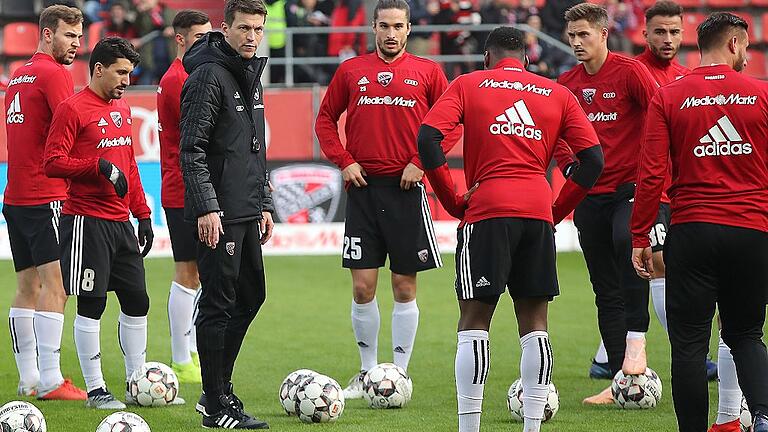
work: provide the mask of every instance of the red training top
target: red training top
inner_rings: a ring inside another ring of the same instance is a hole
[[[645,50],[635,58],[645,65],[658,85],[662,86],[681,78],[691,72],[689,69],[679,64],[674,58],[668,61],[660,59],[654,55],[647,46]]]
[[[180,141],[180,102],[181,92],[184,82],[188,76],[180,60],[176,59],[161,79],[157,91],[158,126],[159,134],[162,179],[161,184],[161,203],[164,208],[184,208],[184,185],[179,161]]]
[[[649,107],[643,149],[640,155],[639,175],[632,223],[633,247],[645,247],[649,245],[648,233],[655,220],[669,158],[672,165],[672,185],[669,191],[672,210],[671,224],[702,222],[768,231],[768,88],[764,83],[737,72],[725,65],[697,67],[688,75],[661,88],[653,99]]]
[[[645,66],[637,60],[609,52],[605,62],[598,72],[593,75],[588,74],[582,63],[558,77],[558,81],[574,93],[595,129],[600,140],[604,154],[605,165],[601,176],[589,193],[590,195],[610,193],[614,192],[618,185],[635,182],[637,174],[637,156],[640,151],[641,138],[647,107],[658,86]],[[564,146],[558,146],[556,157],[561,167],[572,159]]]
[[[342,63],[332,79],[321,105],[316,122],[315,129],[321,148],[326,156],[342,170],[354,162],[360,163],[368,175],[401,175],[408,162],[422,168],[417,147],[418,129],[425,115],[447,87],[447,80],[440,66],[433,61],[406,53],[392,63],[386,63],[375,52],[353,58]],[[347,139],[346,150],[341,144],[337,123],[345,109],[347,113],[345,130]],[[462,130],[458,129],[444,141],[444,150],[449,152],[461,135]]]
[[[566,88],[547,79],[526,71],[517,59],[504,59],[491,70],[478,71],[458,76],[422,122],[436,129],[445,135],[460,123],[464,123],[464,167],[467,189],[479,182],[479,187],[468,202],[463,222],[468,223],[499,217],[517,217],[543,220],[552,223],[552,192],[546,177],[546,172],[552,158],[557,141],[562,137],[574,153],[599,144],[596,133],[575,98]]]
[[[53,113],[58,105],[73,94],[73,80],[70,73],[50,55],[38,52],[24,65],[14,72],[9,82],[5,97],[6,123],[8,159],[7,185],[4,197],[4,204],[24,206],[44,205],[52,201],[65,199],[67,194],[67,181],[60,179],[51,179],[45,175],[43,167],[43,154]]]
[[[124,100],[118,99],[106,101],[87,87],[60,104],[54,115],[45,149],[45,172],[49,177],[69,178],[70,184],[67,199],[62,210],[63,214],[80,215],[114,221],[125,221],[129,219],[129,211],[138,219],[148,218],[150,214],[140,180],[132,145],[130,108]],[[99,172],[98,162],[101,157],[120,168],[128,180],[128,194],[122,199],[117,196],[112,183]]]

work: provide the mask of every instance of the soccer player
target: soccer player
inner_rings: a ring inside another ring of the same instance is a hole
[[[192,319],[200,282],[196,262],[196,225],[184,221],[184,186],[179,159],[180,131],[179,132],[181,90],[187,75],[181,60],[188,48],[212,28],[208,17],[205,13],[193,10],[181,10],[173,20],[177,50],[177,57],[160,81],[157,91],[158,124],[161,154],[161,164],[162,176],[161,199],[169,231],[175,266],[175,275],[171,284],[168,305],[168,314],[171,336],[172,368],[181,382],[200,383],[201,379],[196,344],[195,331]]]
[[[607,47],[608,16],[604,7],[586,2],[572,7],[565,14],[569,42],[580,64],[557,79],[576,95],[598,134],[605,153],[605,170],[595,186],[575,210],[574,219],[595,295],[598,312],[598,325],[605,345],[612,377],[621,369],[626,374],[641,374],[646,370],[645,337],[649,324],[648,303],[648,283],[636,275],[631,265],[631,244],[629,221],[632,209],[638,154],[640,150],[640,136],[638,132],[643,127],[646,107],[658,86],[644,65],[636,60],[610,52]],[[588,404],[613,404],[610,387],[600,393],[583,401]],[[565,158],[561,147],[558,151],[558,163],[563,167]]]
[[[88,393],[86,406],[101,409],[121,409],[126,407],[108,391],[102,374],[100,348],[100,319],[105,309],[108,291],[114,291],[120,303],[118,335],[125,362],[126,382],[134,370],[139,368],[145,361],[147,315],[149,304],[145,283],[143,259],[151,248],[153,235],[150,217],[133,152],[130,107],[121,99],[129,82],[129,75],[139,60],[139,55],[125,39],[112,37],[101,40],[93,49],[89,62],[91,81],[87,87],[61,103],[55,111],[45,148],[45,172],[48,177],[69,180],[69,188],[61,222],[61,267],[66,293],[77,296],[77,314],[75,320],[75,342]],[[129,218],[129,212],[139,220],[138,239]]]
[[[708,395],[704,362],[708,348],[712,317],[717,306],[722,324],[721,337],[731,349],[741,387],[755,421],[755,432],[768,432],[768,354],[762,340],[768,275],[764,262],[768,249],[768,166],[766,162],[768,131],[765,120],[768,115],[768,91],[763,83],[737,73],[745,67],[748,23],[733,14],[721,12],[710,15],[698,28],[698,45],[702,56],[701,65],[686,76],[661,88],[654,97],[649,108],[639,168],[635,211],[632,217],[633,264],[641,277],[651,279],[655,274],[648,233],[655,219],[666,176],[671,162],[671,222],[664,251],[667,273],[666,307],[672,354],[672,392],[680,432],[705,431],[708,419]],[[729,425],[713,426],[712,431],[739,431],[739,421],[737,416]]]
[[[73,94],[73,79],[63,65],[73,64],[83,34],[82,25],[83,17],[79,9],[56,5],[44,9],[40,16],[39,25],[41,30],[38,50],[30,60],[11,75],[5,98],[7,143],[8,147],[8,181],[4,196],[3,206],[17,279],[17,292],[9,313],[10,331],[14,354],[20,378],[17,393],[22,396],[35,396],[44,400],[85,400],[87,394],[62,376],[60,368],[60,351],[66,299],[59,262],[59,221],[62,202],[66,197],[67,185],[64,180],[46,178],[43,168],[43,157],[45,142],[53,113],[59,103]]]
[[[416,302],[417,272],[442,266],[422,177],[423,173],[415,139],[423,117],[447,87],[447,80],[438,63],[405,52],[410,30],[410,8],[405,0],[379,0],[374,10],[372,25],[376,40],[376,51],[342,63],[331,81],[317,117],[315,130],[324,154],[341,169],[348,192],[342,266],[351,270],[353,289],[351,313],[352,324],[361,359],[361,372],[353,376],[344,392],[345,398],[363,398],[362,379],[366,371],[378,363],[378,337],[380,317],[376,296],[378,270],[389,256],[394,304],[392,315],[392,344],[394,363],[406,370],[411,356],[418,326],[419,310]],[[346,129],[347,146],[343,147],[339,137],[337,123],[344,110],[347,114]],[[460,135],[459,131],[445,143],[452,147]]]
[[[196,221],[198,238],[197,259],[201,283],[201,293],[196,321],[203,388],[203,394],[195,408],[203,415],[202,424],[205,428],[268,429],[267,423],[245,412],[242,401],[234,394],[231,381],[234,365],[248,329],[266,298],[265,273],[261,247],[269,241],[274,227],[272,198],[267,181],[263,90],[260,79],[268,58],[254,56],[263,37],[267,10],[262,0],[226,0],[222,33],[209,32],[190,48],[182,61],[189,75],[183,87],[181,97],[181,166],[185,187],[185,221]]]
[[[459,302],[458,342],[455,363],[459,432],[479,432],[484,386],[490,366],[489,330],[493,313],[501,295],[508,289],[514,302],[522,351],[520,365],[525,410],[523,432],[539,432],[552,375],[553,355],[547,331],[548,302],[559,293],[556,271],[553,221],[557,223],[573,209],[597,180],[604,164],[596,133],[573,95],[565,87],[526,71],[527,59],[525,33],[509,27],[498,27],[490,33],[485,46],[485,70],[459,76],[425,117],[418,136],[419,153],[430,182],[444,208],[461,222],[457,237],[455,288]],[[441,141],[460,124],[464,125],[464,167],[467,186],[473,185],[464,196],[456,195]],[[578,164],[554,204],[546,173],[557,142],[562,137],[575,154]]]

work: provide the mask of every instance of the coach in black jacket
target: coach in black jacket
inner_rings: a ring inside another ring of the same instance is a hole
[[[268,59],[255,57],[255,50],[262,37],[267,12],[261,0],[226,0],[223,34],[211,32],[196,42],[182,60],[189,75],[181,93],[181,165],[185,186],[185,218],[198,224],[198,264],[202,290],[196,322],[198,345],[203,383],[203,395],[196,408],[203,414],[203,426],[248,429],[266,428],[268,424],[245,413],[241,402],[232,392],[231,378],[235,360],[247,330],[265,299],[265,281],[261,247],[272,235],[272,201],[266,178],[266,158],[264,110],[260,77]]]

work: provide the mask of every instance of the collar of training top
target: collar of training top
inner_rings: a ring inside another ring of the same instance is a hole
[[[492,68],[495,69],[509,67],[517,68],[522,70],[526,70],[525,69],[522,63],[518,59],[510,58],[506,58],[501,60]]]

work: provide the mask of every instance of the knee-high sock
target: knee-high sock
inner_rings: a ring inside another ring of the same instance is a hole
[[[107,388],[102,374],[100,350],[100,321],[77,315],[74,322],[74,339],[87,391],[91,391],[98,388]]]
[[[395,302],[392,315],[392,335],[393,357],[395,364],[407,370],[412,353],[417,331],[419,318],[419,309],[415,299],[411,301],[403,303]]]
[[[134,317],[126,315],[121,312],[118,319],[119,325],[118,329],[119,343],[124,357],[126,377],[126,382],[135,370],[139,369],[145,361],[147,340],[147,316]]]
[[[524,432],[539,432],[547,399],[553,366],[553,355],[547,332],[543,331],[533,331],[523,336],[520,340],[522,350],[520,367],[522,387],[522,401],[524,409]]]
[[[44,391],[52,390],[59,386],[64,380],[60,368],[60,355],[61,341],[64,319],[64,315],[59,312],[35,312],[34,323],[35,333],[37,338],[38,356],[38,365],[40,377],[39,388]]]
[[[488,336],[488,332],[483,330],[466,330],[458,332],[458,339],[455,363],[455,375],[457,392],[458,412],[458,432],[478,432],[480,428],[480,419],[482,408],[484,386],[490,366],[490,352]]]
[[[721,424],[729,422],[739,418],[740,414],[742,395],[737,376],[736,369],[730,349],[721,338],[719,341],[718,356],[718,412],[716,423]]]
[[[653,305],[657,316],[663,328],[667,331],[667,321],[665,303],[665,278],[650,279],[650,288]]]
[[[594,359],[597,363],[608,363],[608,356],[603,342],[601,338],[600,344],[596,352]]]
[[[190,339],[189,335],[195,302],[196,291],[185,287],[174,281],[171,284],[168,305],[168,314],[171,337],[171,343],[172,359],[174,363],[185,364],[191,362],[190,349]]]
[[[378,335],[380,324],[380,314],[376,298],[371,302],[363,304],[358,304],[352,301],[351,311],[352,325],[360,355],[361,363],[361,370],[369,370],[377,364],[377,355]]]
[[[12,343],[12,347],[20,379],[20,384],[26,388],[37,387],[40,378],[37,363],[37,353],[36,340],[33,323],[35,311],[32,309],[10,308],[9,313],[9,329]]]

